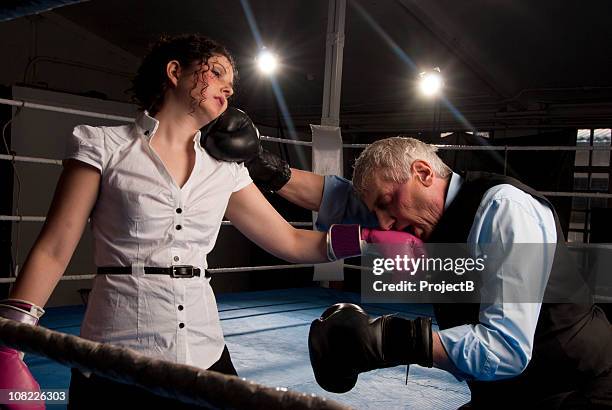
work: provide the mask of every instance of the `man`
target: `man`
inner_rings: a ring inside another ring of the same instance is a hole
[[[582,303],[525,303],[513,302],[434,305],[440,331],[432,331],[430,322],[422,318],[412,321],[388,315],[371,321],[360,307],[345,304],[332,306],[312,325],[309,342],[313,367],[318,382],[327,390],[339,392],[349,391],[356,382],[358,373],[382,367],[413,363],[441,368],[468,382],[472,393],[471,408],[612,408],[612,329],[603,312],[586,300]],[[316,228],[323,229],[334,223],[359,223],[366,226],[378,223],[381,229],[407,231],[428,242],[466,243],[473,245],[491,244],[509,254],[520,243],[553,244],[554,254],[534,253],[516,269],[504,269],[503,283],[535,287],[535,293],[544,297],[561,284],[568,267],[565,240],[553,207],[543,196],[514,179],[487,173],[453,173],[439,158],[434,147],[411,138],[389,138],[370,145],[356,161],[353,183],[334,176],[321,176],[297,170],[289,172],[286,165],[264,152],[251,163],[249,170],[254,180],[264,187],[303,207],[319,212]]]

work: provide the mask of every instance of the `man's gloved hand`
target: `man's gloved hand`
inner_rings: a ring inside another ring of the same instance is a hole
[[[409,233],[401,231],[381,230],[376,229],[362,228],[358,225],[350,224],[333,224],[328,231],[327,243],[328,245],[328,257],[331,261],[360,255],[363,253],[364,243],[380,245],[381,251],[386,254],[382,256],[393,258],[401,251],[412,256],[421,256],[425,251],[425,247],[420,239]]]
[[[245,163],[251,177],[257,186],[264,192],[275,192],[281,189],[291,178],[291,171],[288,163],[278,156],[260,147],[258,154]]]
[[[0,389],[39,392],[40,387],[30,372],[27,366],[22,359],[22,354],[17,350],[4,346],[0,345]],[[43,309],[28,302],[12,299],[0,301],[0,317],[32,325],[36,325],[40,316],[44,313]],[[45,409],[44,402],[34,402],[30,401],[25,403],[5,404],[6,408],[10,410],[33,409]]]
[[[370,319],[365,311],[355,304],[340,303],[330,307],[317,319],[311,323],[308,343],[311,363],[317,383],[325,390],[336,393],[343,393],[352,389],[356,383],[359,373],[381,368],[413,363],[426,367],[433,367],[431,318],[420,318],[410,320],[391,315]]]
[[[254,182],[263,192],[276,192],[289,181],[291,174],[290,168],[286,161],[262,148],[258,130],[246,113],[234,107],[228,107],[224,113],[211,123],[201,129],[201,144],[211,156],[218,160],[230,162],[244,162]]]
[[[226,111],[215,120],[201,129],[201,144],[211,156],[220,161],[235,162],[245,162],[250,160],[257,155],[261,149],[259,135],[259,131],[245,112],[233,107],[228,107]]]

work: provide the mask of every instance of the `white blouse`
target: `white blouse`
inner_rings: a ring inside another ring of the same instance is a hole
[[[207,267],[206,256],[214,246],[230,195],[250,184],[252,180],[243,164],[217,161],[200,146],[200,131],[194,136],[195,164],[189,179],[182,188],[178,186],[150,145],[160,122],[145,112],[131,125],[108,127],[76,126],[65,157],[81,161],[97,168],[102,173],[99,196],[91,216],[91,224],[94,240],[94,257],[96,266],[132,266],[132,275],[99,275],[95,278],[80,335],[87,339],[121,345],[161,359],[208,368],[220,358],[224,344],[215,298],[208,279],[204,277],[178,278],[162,275],[144,275],[144,266],[167,267],[174,265],[192,265],[203,269]]]

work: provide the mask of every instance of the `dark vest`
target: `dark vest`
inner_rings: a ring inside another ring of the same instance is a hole
[[[605,372],[612,367],[612,329],[603,312],[592,304],[592,299],[569,255],[556,212],[548,200],[531,188],[512,178],[500,175],[480,172],[467,172],[462,175],[464,182],[456,197],[443,214],[428,242],[441,243],[466,243],[476,213],[485,192],[496,185],[509,184],[529,194],[548,205],[552,209],[556,223],[557,241],[551,273],[545,291],[545,300],[551,300],[561,283],[567,290],[567,280],[574,281],[570,288],[577,291],[564,303],[543,303],[537,324],[531,361],[523,373],[513,378],[493,382],[473,381],[468,382],[472,395],[472,405],[481,408],[500,408],[504,403],[508,406],[528,405],[556,393],[574,390],[581,384]],[[440,330],[464,324],[478,324],[480,304],[469,304],[435,304],[434,309]]]

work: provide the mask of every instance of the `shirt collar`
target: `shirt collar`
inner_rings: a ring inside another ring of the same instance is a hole
[[[139,130],[149,142],[152,137],[156,132],[159,126],[159,121],[155,118],[149,115],[148,111],[145,110],[138,115],[135,122]],[[196,147],[202,148],[200,141],[201,132],[199,129],[195,134],[193,140]]]
[[[447,192],[444,208],[445,210],[449,207],[452,202],[456,197],[463,183],[463,178],[457,173],[453,172],[451,178],[449,182],[449,186]]]
[[[159,125],[159,121],[153,117],[149,115],[149,113],[145,110],[138,115],[136,119],[135,123],[138,129],[144,136],[149,142],[150,140],[157,130]]]
[[[199,129],[195,134],[193,139],[195,148],[196,147],[202,149],[201,140],[201,132]]]

